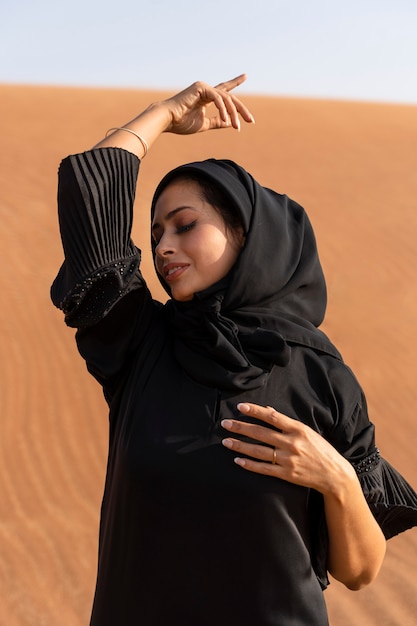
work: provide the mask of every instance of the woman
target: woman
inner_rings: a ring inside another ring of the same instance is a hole
[[[351,589],[359,589],[374,579],[384,558],[385,539],[417,524],[417,496],[403,478],[379,456],[361,388],[329,339],[318,329],[326,308],[326,290],[311,226],[303,209],[293,201],[259,185],[243,168],[230,161],[211,160],[184,165],[167,174],[156,190],[152,206],[152,244],[157,273],[170,298],[165,305],[153,301],[139,270],[140,254],[130,239],[132,212],[139,161],[162,132],[189,134],[254,122],[250,111],[230,92],[245,80],[244,75],[214,87],[198,82],[168,100],[153,104],[126,126],[111,131],[92,151],[64,159],[59,172],[59,213],[65,261],[52,287],[53,302],[65,312],[67,325],[77,328],[77,343],[91,373],[101,383],[110,411],[109,458],[101,518],[98,575],[91,625],[162,625],[323,625],[328,623],[322,590],[328,585],[327,571]],[[216,115],[208,116],[208,104],[214,104]]]

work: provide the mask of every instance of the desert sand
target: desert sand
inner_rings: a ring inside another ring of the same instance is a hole
[[[6,626],[85,626],[88,622],[95,581],[98,521],[106,465],[107,411],[99,386],[89,376],[73,342],[74,331],[65,327],[62,315],[49,301],[49,287],[63,258],[56,213],[56,174],[61,157],[88,149],[98,141],[109,127],[120,125],[135,116],[146,104],[167,94],[140,91],[37,87],[4,85],[0,87],[0,190],[1,302],[0,539],[0,624]],[[324,330],[332,337],[364,386],[381,453],[417,488],[417,245],[417,106],[248,96],[246,100],[257,119],[254,126],[186,138],[164,135],[144,160],[138,186],[134,240],[144,250],[143,270],[156,298],[165,298],[153,272],[148,235],[148,209],[153,188],[166,170],[182,162],[211,156],[232,158],[246,167],[259,181],[293,197],[306,208],[314,224],[328,285],[329,303]],[[326,594],[331,626],[410,626],[417,623],[417,528],[390,540],[383,569],[374,584],[359,592],[351,592],[333,580]]]

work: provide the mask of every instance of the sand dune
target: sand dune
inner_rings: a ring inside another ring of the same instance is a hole
[[[49,301],[49,286],[62,259],[56,214],[56,173],[61,157],[90,148],[109,128],[129,120],[148,103],[162,95],[134,91],[0,86],[0,169],[1,321],[0,520],[0,624],[7,626],[78,626],[87,625],[95,580],[98,518],[105,470],[107,429],[106,408],[99,388],[88,376],[74,346],[73,335]],[[415,415],[417,400],[417,246],[417,107],[377,104],[248,97],[257,124],[238,133],[229,131],[185,138],[164,135],[144,162],[138,187],[137,216],[133,237],[145,252],[144,271],[156,297],[163,297],[153,273],[149,254],[147,209],[155,183],[169,167],[195,158],[228,157],[239,161],[261,182],[293,197],[306,207],[315,226],[330,294],[326,328],[364,385],[381,452],[417,487],[417,422]],[[417,621],[417,530],[412,530],[390,541],[385,564],[376,583],[356,594],[333,582],[326,594],[332,626],[410,626]]]

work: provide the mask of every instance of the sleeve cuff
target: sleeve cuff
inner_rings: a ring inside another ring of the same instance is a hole
[[[140,254],[137,250],[137,255],[132,258],[112,263],[104,266],[74,285],[68,277],[66,263],[63,264],[51,288],[51,296],[54,304],[64,312],[66,324],[71,327],[84,328],[94,325],[104,317],[122,297],[135,289],[140,288],[142,282],[139,270]]]
[[[384,459],[380,455],[378,448],[358,463],[353,463],[366,499],[371,510],[387,539],[417,525],[417,494],[401,474]]]

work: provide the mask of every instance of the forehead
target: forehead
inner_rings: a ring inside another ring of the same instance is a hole
[[[173,212],[177,213],[179,209],[190,209],[195,211],[208,212],[213,209],[204,199],[200,185],[195,180],[175,180],[167,185],[157,198],[154,208],[153,223],[160,222],[171,217]]]
[[[173,198],[177,199],[180,195],[188,195],[192,194],[196,195],[201,196],[201,188],[198,182],[192,180],[180,179],[174,179],[162,190],[157,199],[155,204],[155,208],[162,203],[165,203]]]

